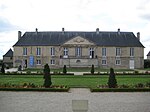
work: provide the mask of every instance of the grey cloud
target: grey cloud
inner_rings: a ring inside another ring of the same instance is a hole
[[[150,14],[144,14],[140,15],[141,18],[146,20],[150,21]]]

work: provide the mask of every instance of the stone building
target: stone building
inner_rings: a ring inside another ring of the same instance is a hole
[[[10,50],[4,55],[3,56],[3,63],[5,64],[6,68],[10,68],[13,67],[13,53],[12,49],[8,49]]]
[[[147,59],[150,60],[150,50],[149,53],[147,55]]]
[[[14,55],[13,62],[15,67],[21,65],[24,67],[29,68],[40,68],[44,66],[47,62],[48,63],[52,69],[52,67],[56,68],[63,67],[65,64],[69,67],[90,67],[92,64],[96,66],[94,67],[107,68],[111,68],[109,67],[118,68],[123,68],[130,69],[139,68],[143,68],[144,60],[144,46],[141,44],[140,39],[140,33],[137,33],[137,37],[132,33],[134,32],[121,32],[119,28],[118,30],[113,32],[103,31],[99,31],[99,28],[96,29],[96,31],[90,31],[92,32],[84,31],[65,31],[63,27],[61,31],[57,31],[39,32],[37,28],[35,32],[26,32],[22,35],[20,31],[18,33],[18,40],[14,46]]]

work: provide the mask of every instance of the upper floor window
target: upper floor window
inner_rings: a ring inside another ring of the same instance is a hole
[[[23,55],[25,55],[26,57],[27,53],[27,48],[23,48]]]
[[[90,58],[94,58],[94,48],[90,48],[89,51]]]
[[[134,48],[130,48],[130,56],[133,57],[134,55]]]
[[[102,56],[106,56],[106,48],[102,48]]]
[[[76,56],[81,56],[81,51],[82,53],[81,48],[82,47],[76,47],[76,54],[75,52]]]
[[[54,56],[55,54],[55,48],[53,46],[50,50],[51,56]]]
[[[36,52],[39,57],[41,54],[41,48],[37,48],[37,52]]]
[[[121,48],[116,48],[116,56],[121,56]]]

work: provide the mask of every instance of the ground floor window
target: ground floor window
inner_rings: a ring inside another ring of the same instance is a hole
[[[107,60],[105,59],[102,60],[102,65],[107,65]]]
[[[41,60],[37,60],[36,63],[37,61],[37,65],[41,65]]]
[[[55,60],[50,60],[50,64],[53,65],[55,65]]]
[[[116,59],[116,65],[121,65],[121,60],[120,59]]]

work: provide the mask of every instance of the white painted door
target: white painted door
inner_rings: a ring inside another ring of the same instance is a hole
[[[129,64],[130,68],[130,69],[134,69],[134,60],[130,60],[130,64],[129,62],[130,66]]]

